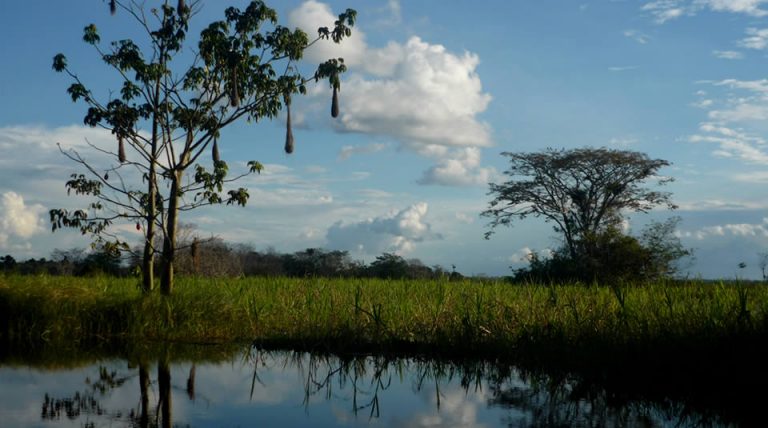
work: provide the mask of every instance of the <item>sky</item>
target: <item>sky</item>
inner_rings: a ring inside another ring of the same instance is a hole
[[[369,262],[384,251],[455,269],[467,275],[504,275],[525,265],[530,252],[544,253],[560,245],[551,225],[535,218],[519,222],[486,240],[487,220],[478,215],[488,206],[488,182],[501,182],[507,165],[501,152],[533,152],[551,148],[603,147],[639,151],[673,163],[660,173],[676,180],[666,188],[679,208],[629,216],[629,233],[638,233],[647,222],[680,216],[677,234],[696,257],[684,266],[683,275],[707,278],[760,278],[758,253],[768,251],[768,45],[768,0],[540,1],[336,0],[326,2],[289,0],[272,2],[283,25],[313,33],[348,7],[359,11],[352,37],[339,46],[323,42],[306,51],[303,66],[308,70],[330,57],[343,56],[350,70],[342,77],[340,117],[331,119],[328,83],[310,86],[307,96],[295,101],[292,110],[296,148],[292,155],[284,154],[285,117],[227,127],[220,140],[221,157],[234,168],[254,158],[265,165],[263,173],[237,183],[251,190],[248,207],[213,207],[184,213],[181,221],[194,225],[199,234],[287,253],[315,247],[348,250],[353,258]],[[86,106],[72,102],[65,90],[72,82],[51,69],[53,55],[64,52],[71,69],[106,100],[120,80],[81,39],[83,27],[94,22],[105,42],[141,36],[135,23],[125,12],[110,16],[106,1],[0,1],[0,177],[0,252],[19,259],[49,257],[53,250],[82,247],[90,241],[75,231],[50,231],[48,209],[82,207],[88,201],[67,196],[64,184],[71,174],[81,172],[58,148],[92,154],[87,143],[110,148],[116,144],[109,133],[83,125]],[[190,28],[193,34],[210,21],[222,18],[225,5],[245,7],[247,1],[204,1]],[[141,240],[132,224],[115,224],[116,230],[132,243]]]

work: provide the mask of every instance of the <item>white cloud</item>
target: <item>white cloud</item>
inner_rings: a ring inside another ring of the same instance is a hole
[[[768,0],[655,0],[644,4],[641,9],[651,14],[657,24],[662,24],[680,17],[684,15],[694,15],[703,10],[709,10],[715,12],[723,12],[743,14],[755,17],[762,17],[767,15],[768,11],[761,8],[761,5],[768,3]]]
[[[40,204],[26,205],[22,196],[14,192],[10,191],[4,193],[2,197],[2,205],[0,213],[0,217],[2,217],[0,234],[5,236],[5,242],[10,234],[22,238],[28,238],[44,230],[42,214],[47,210]]]
[[[707,200],[684,201],[678,202],[678,209],[681,211],[732,211],[745,210],[768,209],[768,201],[757,201],[753,200],[743,201],[729,200],[709,199]]]
[[[726,87],[734,91],[726,94],[725,100],[715,103],[711,98],[703,99],[693,105],[708,110],[707,115],[709,120],[700,124],[699,133],[689,136],[688,141],[696,143],[710,143],[716,145],[713,154],[719,157],[736,159],[752,164],[768,165],[768,142],[760,136],[761,131],[750,128],[745,129],[739,126],[758,126],[768,118],[768,79],[749,80],[725,79],[718,81],[701,82],[710,84],[715,87]],[[739,93],[746,90],[747,95]],[[703,97],[707,93],[703,93],[699,96]]]
[[[710,8],[711,10],[735,13],[741,13],[757,17],[765,16],[768,12],[760,7],[763,3],[768,3],[768,0],[696,0],[693,4],[700,4]]]
[[[483,92],[481,80],[476,71],[480,57],[470,52],[456,53],[449,51],[445,46],[429,43],[414,35],[404,43],[391,41],[381,48],[367,45],[364,32],[357,25],[350,40],[338,49],[326,40],[308,49],[307,58],[319,61],[332,57],[344,56],[350,71],[342,85],[341,94],[341,117],[335,123],[337,131],[361,133],[388,137],[398,141],[403,148],[438,159],[437,165],[426,173],[422,183],[451,185],[481,182],[486,171],[477,165],[469,172],[475,179],[456,180],[451,172],[467,157],[458,149],[487,147],[492,145],[491,126],[477,117],[486,110],[491,100],[490,94]],[[313,0],[309,0],[290,14],[291,23],[309,31],[335,19],[329,6]],[[312,91],[313,96],[326,102],[330,97],[328,85],[321,85]],[[399,2],[391,2],[387,5],[393,13],[399,9]],[[436,147],[441,147],[444,157],[435,157]],[[354,151],[343,148],[340,159]],[[448,181],[440,181],[444,176]]]
[[[750,49],[761,50],[765,49],[768,44],[768,29],[747,28],[746,32],[748,36],[738,42],[739,46]]]
[[[744,223],[734,224],[728,224],[704,227],[694,231],[680,231],[677,236],[688,238],[693,238],[699,240],[715,237],[731,236],[744,238],[747,237],[768,238],[768,216],[761,223],[755,224]]]
[[[725,126],[719,126],[709,122],[705,122],[700,127],[701,134],[691,135],[688,140],[694,143],[712,143],[717,144],[718,149],[713,152],[716,156],[722,157],[739,159],[747,163],[768,165],[768,153],[766,143],[762,138],[750,135],[742,131],[729,128]]]
[[[394,74],[386,79],[368,79],[359,74],[353,75],[345,85],[345,108],[340,121],[343,130],[348,131],[391,136],[408,146],[420,146],[434,144],[448,146],[467,146],[482,147],[491,145],[490,129],[489,125],[476,119],[476,115],[484,111],[491,99],[490,95],[482,92],[482,85],[475,71],[480,59],[470,52],[460,56],[448,52],[443,46],[429,44],[413,36],[404,46]]]
[[[716,57],[722,59],[736,60],[745,58],[742,52],[729,50],[722,51],[720,50],[715,50],[711,53]]]
[[[326,239],[330,248],[341,249],[368,254],[379,254],[383,252],[392,252],[400,254],[407,253],[413,250],[416,243],[428,240],[442,239],[441,235],[432,232],[430,224],[425,221],[428,208],[428,203],[420,202],[402,210],[383,216],[352,223],[337,222],[328,229]]]
[[[733,179],[737,181],[751,183],[759,183],[768,184],[768,171],[755,171],[751,172],[745,173],[740,173],[733,176]]]
[[[439,160],[438,164],[425,171],[422,177],[419,181],[420,184],[435,184],[452,186],[486,185],[496,176],[496,170],[493,168],[486,168],[480,167],[480,150],[475,147],[470,147],[453,151],[452,154]]]
[[[727,86],[734,89],[741,89],[750,91],[761,94],[768,94],[768,79],[746,81],[735,79],[726,79],[718,81],[711,83],[715,86]]]
[[[356,28],[352,37],[346,38],[338,45],[329,40],[321,40],[305,51],[304,57],[314,62],[322,62],[330,58],[343,57],[347,65],[360,65],[365,49],[365,35]],[[307,0],[300,7],[290,12],[289,21],[292,25],[300,28],[308,34],[311,40],[318,35],[317,28],[324,27],[331,28],[334,22],[338,17],[333,15],[330,7],[326,4],[313,0]]]
[[[509,262],[516,264],[525,264],[531,261],[534,255],[539,255],[537,256],[543,259],[546,259],[551,257],[553,253],[551,249],[544,249],[539,251],[535,251],[530,248],[526,246],[520,249],[513,254],[508,258]]]
[[[367,145],[359,146],[343,146],[339,152],[338,156],[338,160],[343,161],[348,159],[352,156],[358,154],[366,154],[375,153],[384,150],[388,145],[381,143],[372,143]]]
[[[644,4],[641,9],[650,13],[654,16],[656,23],[661,24],[681,16],[685,13],[684,2],[680,0],[657,0]]]
[[[650,36],[637,30],[625,30],[623,33],[624,36],[633,40],[641,44],[645,44],[649,42]]]

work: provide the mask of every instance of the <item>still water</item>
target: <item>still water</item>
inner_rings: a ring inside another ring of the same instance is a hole
[[[593,388],[585,389],[572,380],[527,374],[511,366],[500,366],[485,362],[455,363],[409,358],[391,358],[367,356],[341,357],[292,352],[271,352],[250,349],[215,359],[172,359],[168,355],[152,360],[101,359],[74,364],[30,364],[19,363],[0,365],[0,427],[145,427],[149,426],[214,427],[354,427],[361,426],[408,427],[583,426],[662,426],[719,425],[717,418],[699,415],[676,403],[611,402],[610,394]]]

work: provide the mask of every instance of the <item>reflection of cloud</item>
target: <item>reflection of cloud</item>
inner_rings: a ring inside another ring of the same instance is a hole
[[[396,420],[396,426],[409,427],[483,427],[487,425],[479,421],[478,409],[484,408],[488,399],[483,391],[477,391],[473,394],[469,394],[462,388],[452,385],[440,385],[440,396],[439,411],[436,410],[438,406],[437,398],[433,392],[428,395],[428,410],[411,416],[405,420]],[[422,399],[427,398],[422,394]]]

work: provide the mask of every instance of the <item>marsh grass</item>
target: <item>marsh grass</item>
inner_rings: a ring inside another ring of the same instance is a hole
[[[0,276],[0,336],[6,346],[43,346],[75,343],[84,347],[141,340],[204,344],[209,343],[254,342],[262,346],[342,352],[397,352],[526,359],[536,362],[567,360],[573,364],[595,364],[595,358],[609,362],[629,359],[663,359],[674,353],[716,353],[739,349],[753,351],[756,346],[763,352],[768,334],[768,288],[762,285],[733,283],[679,283],[605,287],[574,285],[511,285],[505,282],[382,280],[373,279],[277,278],[213,279],[180,278],[174,296],[142,295],[134,279]]]

